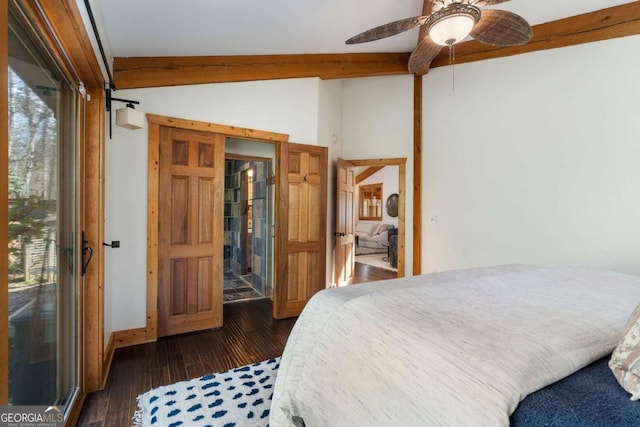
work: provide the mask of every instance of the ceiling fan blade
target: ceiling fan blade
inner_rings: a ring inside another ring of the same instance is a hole
[[[425,36],[410,56],[408,66],[410,73],[418,73],[436,57],[441,50],[443,46],[439,45],[432,41],[429,36]]]
[[[473,38],[483,43],[496,46],[513,46],[525,44],[532,38],[533,34],[531,27],[525,19],[514,13],[501,10],[483,10],[481,18],[473,28],[470,34]]]
[[[371,29],[357,35],[345,41],[346,44],[352,44],[368,42],[392,36],[419,26],[424,24],[428,17],[426,16],[417,16],[388,23]]]
[[[511,0],[479,0],[475,2],[472,2],[473,5],[477,7],[482,7],[500,4]]]

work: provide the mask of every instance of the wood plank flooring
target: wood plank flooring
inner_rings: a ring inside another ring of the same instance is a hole
[[[272,316],[272,303],[268,298],[253,301],[224,304],[224,326],[219,329],[161,338],[157,342],[118,349],[115,353],[109,377],[105,389],[87,395],[78,425],[93,427],[111,426],[118,427],[132,425],[132,419],[137,406],[136,397],[152,388],[263,360],[281,355],[288,337],[296,319],[275,320]],[[395,278],[395,272],[356,263],[355,283],[360,283]]]
[[[156,342],[129,347],[116,350],[107,384],[104,390],[92,393],[87,398],[78,425],[85,426],[130,426],[133,415],[137,408],[136,397],[152,388],[263,360],[281,355],[295,319],[277,320],[272,317],[271,302],[268,298],[254,301],[224,304],[224,326],[219,329],[162,338]]]
[[[393,279],[397,277],[397,273],[393,271],[384,269],[366,264],[356,262],[355,265],[354,284],[361,283],[383,280]]]

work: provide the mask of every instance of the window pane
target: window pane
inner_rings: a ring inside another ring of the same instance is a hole
[[[77,385],[76,363],[77,335],[76,296],[77,288],[76,173],[77,167],[74,132],[75,110],[75,95],[55,68],[51,66],[37,43],[17,16],[12,14],[9,21],[9,256],[9,400],[13,405],[63,405],[67,403]]]

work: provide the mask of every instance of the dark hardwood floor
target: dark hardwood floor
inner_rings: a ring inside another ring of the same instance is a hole
[[[397,273],[393,271],[380,268],[369,265],[356,262],[355,265],[354,284],[361,283],[383,280],[393,279],[397,277]]]
[[[272,303],[268,298],[253,301],[224,304],[224,326],[219,329],[161,338],[157,342],[118,349],[115,353],[110,373],[105,389],[88,395],[78,422],[79,426],[131,426],[134,413],[137,408],[137,396],[153,388],[248,364],[281,355],[287,339],[296,319],[275,320],[272,316]],[[360,283],[395,278],[394,272],[362,264],[356,263],[355,283]]]

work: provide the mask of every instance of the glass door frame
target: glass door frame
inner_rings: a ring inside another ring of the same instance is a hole
[[[81,151],[80,137],[84,123],[84,102],[79,85],[71,83],[75,80],[65,72],[46,43],[42,34],[19,2],[9,2],[9,33],[16,37],[14,46],[25,46],[15,51],[19,59],[16,64],[33,61],[34,69],[60,83],[52,84],[53,104],[47,106],[56,118],[54,140],[50,141],[55,151],[48,155],[41,149],[36,149],[45,165],[48,161],[55,170],[55,192],[48,197],[54,197],[56,208],[54,223],[56,247],[55,282],[47,287],[44,298],[37,301],[32,314],[19,323],[31,335],[35,333],[53,334],[48,338],[44,335],[19,347],[25,354],[14,354],[12,358],[38,357],[39,351],[51,345],[48,356],[34,364],[24,364],[16,360],[9,360],[9,370],[17,375],[40,373],[39,380],[34,382],[49,392],[42,392],[30,402],[23,387],[29,387],[24,381],[16,383],[15,404],[63,405],[67,419],[79,400],[79,393],[82,389],[83,375],[82,307],[83,295],[81,257],[82,248],[81,173]],[[24,82],[19,66],[15,71],[18,80],[31,87],[31,94],[36,88],[33,76]],[[20,197],[30,197],[32,192],[27,192]],[[52,103],[37,95],[48,104]],[[44,286],[41,277],[39,286]],[[29,234],[33,239],[40,237]],[[27,71],[26,76],[33,74]]]
[[[23,8],[43,37],[44,41],[67,76],[75,75],[74,82],[83,82],[87,93],[85,129],[80,135],[80,143],[82,169],[80,177],[84,201],[82,215],[85,227],[85,238],[93,249],[93,259],[87,269],[84,279],[84,301],[80,300],[79,336],[85,341],[79,348],[83,371],[80,377],[80,404],[88,392],[104,388],[109,369],[111,352],[104,346],[108,338],[104,333],[104,247],[104,174],[106,121],[105,102],[105,84],[107,75],[98,61],[83,15],[77,0],[60,0],[52,1],[30,0],[21,2]],[[0,405],[8,402],[8,297],[8,293],[6,288],[0,295],[0,334]],[[0,96],[8,100],[8,30],[0,31]],[[8,218],[8,159],[6,150],[0,150],[0,218]],[[8,147],[8,106],[6,101],[0,104],[0,146]],[[0,5],[0,27],[8,28],[8,1]],[[76,405],[73,413],[68,416],[67,425],[74,425],[80,413],[81,405]],[[8,223],[0,221],[0,239],[8,240]],[[8,276],[8,264],[0,261],[0,275]],[[7,247],[0,245],[0,257],[7,257]]]
[[[0,209],[0,218],[8,218],[8,112],[8,4],[4,3],[0,10],[0,26],[3,30],[0,46],[0,95],[4,101],[0,105],[0,139],[1,143],[0,156]],[[8,286],[0,292],[0,404],[6,405],[8,401],[9,364],[8,323]],[[0,240],[8,243],[8,221],[0,221]],[[0,277],[8,277],[8,263],[3,261],[0,264]],[[8,246],[0,245],[0,259],[8,260]]]

